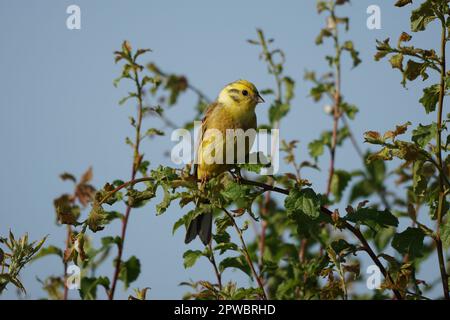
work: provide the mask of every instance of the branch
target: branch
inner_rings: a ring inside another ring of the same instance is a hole
[[[138,117],[136,127],[136,133],[135,138],[133,160],[132,167],[131,180],[135,179],[138,168],[142,159],[139,151],[139,147],[141,139],[140,131],[141,129],[143,114],[143,98],[142,85],[139,78],[138,71],[134,68],[134,81],[137,89],[138,107]],[[117,245],[118,249],[118,253],[117,257],[115,261],[115,268],[112,282],[111,289],[108,296],[109,300],[113,300],[116,286],[118,279],[120,271],[121,265],[122,260],[123,250],[128,222],[131,211],[131,206],[127,205],[124,217],[122,221],[121,237],[121,241]]]
[[[435,238],[438,256],[440,272],[441,276],[444,295],[446,300],[450,300],[448,280],[448,275],[446,271],[445,261],[440,234],[440,226],[442,222],[443,212],[445,204],[445,192],[444,181],[447,177],[443,171],[442,150],[441,134],[442,130],[442,117],[444,101],[445,89],[446,65],[446,29],[446,22],[443,16],[441,19],[442,28],[441,37],[441,49],[440,66],[441,64],[440,73],[440,88],[437,119],[437,131],[436,138],[437,150],[436,154],[439,171],[439,195],[437,213],[437,225],[436,236]]]
[[[220,291],[222,290],[222,283],[221,274],[218,268],[215,260],[214,253],[211,243],[211,241],[208,245],[208,246],[210,253],[210,257],[208,257],[208,259],[211,263],[213,265],[217,280]]]
[[[251,270],[253,275],[255,278],[257,282],[259,287],[262,291],[264,300],[267,300],[267,296],[262,282],[255,269],[248,250],[244,240],[243,235],[241,230],[237,224],[234,218],[225,208],[221,208],[227,215],[231,220],[236,231],[237,232],[241,242],[244,255]]]
[[[356,236],[363,246],[364,249],[368,254],[373,261],[378,267],[382,273],[385,278],[393,285],[394,281],[368,243],[361,231],[353,226],[345,220],[341,219],[341,221],[346,229],[347,229]],[[272,191],[280,193],[285,195],[289,195],[289,190],[284,189],[272,186],[259,182],[244,179],[240,179],[240,183],[247,185],[254,186],[261,188],[265,191]],[[321,205],[321,212],[331,217],[333,213],[327,208]],[[396,298],[401,301],[403,298],[400,292],[396,289],[392,289]]]

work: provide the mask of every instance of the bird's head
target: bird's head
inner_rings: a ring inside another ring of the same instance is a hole
[[[246,80],[238,80],[227,85],[220,93],[218,98],[218,102],[223,104],[227,106],[232,106],[246,108],[253,108],[259,103],[265,102],[264,101],[254,84]]]

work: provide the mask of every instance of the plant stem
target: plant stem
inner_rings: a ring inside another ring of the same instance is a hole
[[[273,59],[272,52],[270,52],[269,48],[263,33],[261,30],[257,30],[258,35],[265,59],[269,66],[269,73],[273,74],[276,84],[275,101],[280,105],[283,103],[282,98],[282,80],[280,76],[280,69],[276,65]],[[263,263],[264,261],[265,243],[267,227],[267,222],[264,218],[268,212],[268,206],[270,202],[271,197],[270,192],[267,192],[261,208],[261,215],[263,218],[262,220],[261,233],[259,237],[259,242],[258,246],[260,251],[259,264],[260,272],[262,269]],[[279,120],[276,120],[273,124],[274,129],[279,129]],[[271,155],[275,154],[274,146],[272,146]],[[273,178],[270,182],[270,185],[274,183]]]
[[[134,180],[139,166],[142,158],[139,151],[139,147],[141,139],[140,131],[141,129],[143,114],[143,108],[142,89],[141,84],[138,73],[136,69],[134,69],[134,79],[137,90],[138,106],[138,117],[136,127],[136,131],[134,147],[133,163],[132,166],[131,180]],[[109,292],[109,300],[113,300],[118,279],[120,272],[124,245],[129,217],[131,212],[131,206],[127,205],[124,217],[122,221],[121,240],[118,244],[118,254],[115,263],[115,267],[111,289]]]
[[[341,50],[339,40],[338,30],[337,23],[335,23],[335,31],[333,35],[335,50],[336,50],[335,65],[335,87],[333,99],[333,120],[332,139],[330,151],[330,158],[329,175],[327,184],[326,195],[328,197],[331,191],[331,187],[335,169],[336,148],[337,144],[337,136],[339,120],[341,116],[340,104],[341,100]],[[336,21],[334,10],[334,5],[331,11],[330,10],[332,21]]]
[[[221,209],[227,214],[227,215],[231,220],[234,227],[240,239],[242,246],[242,250],[245,257],[253,275],[255,278],[257,282],[259,287],[262,291],[264,300],[267,300],[267,295],[265,291],[264,286],[258,274],[255,269],[248,250],[244,240],[243,235],[241,230],[237,224],[233,216],[224,208]]]
[[[436,142],[437,148],[436,156],[438,165],[441,170],[439,170],[439,193],[437,213],[437,223],[435,239],[437,251],[444,295],[445,299],[450,300],[448,282],[448,275],[446,271],[445,261],[440,232],[440,226],[442,222],[445,198],[444,175],[442,156],[442,143],[441,139],[442,127],[442,117],[444,101],[445,89],[446,59],[445,55],[446,43],[446,26],[444,18],[441,18],[442,27],[441,40],[440,76],[440,90],[438,103],[437,126]]]
[[[67,280],[67,266],[68,266],[67,262],[64,261],[64,287],[63,300],[67,300],[68,298],[68,287],[66,282]],[[66,245],[66,250],[69,249],[71,242],[72,229],[70,225],[67,225],[67,231],[66,240],[65,247]]]
[[[214,252],[211,243],[211,241],[208,245],[208,247],[211,253],[209,259],[208,259],[211,263],[213,265],[216,276],[218,283],[219,289],[221,292],[222,288],[222,281],[221,274],[217,266],[215,259]]]

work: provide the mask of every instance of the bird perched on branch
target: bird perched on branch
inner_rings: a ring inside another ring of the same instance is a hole
[[[256,130],[257,124],[257,120],[255,110],[256,105],[264,101],[254,84],[245,80],[239,80],[225,86],[220,93],[216,101],[209,106],[203,119],[202,124],[197,153],[197,160],[194,166],[194,174],[199,181],[199,188],[202,189],[205,182],[209,179],[217,176],[235,167],[240,155],[247,157],[253,144],[255,136],[249,135],[248,139],[244,141],[244,146],[240,147],[237,142],[236,137],[227,135],[227,129],[239,130],[243,130],[244,134],[250,129]],[[212,233],[212,212],[208,212],[201,214],[193,219],[188,226],[185,239],[185,243],[190,243],[198,234],[202,242],[206,245],[210,242]],[[232,151],[232,162],[231,164],[228,157]]]

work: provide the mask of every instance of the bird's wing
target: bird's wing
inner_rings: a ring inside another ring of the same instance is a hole
[[[199,134],[198,138],[196,142],[195,151],[195,156],[193,170],[193,174],[196,178],[197,177],[199,150],[200,146],[201,146],[204,134],[207,129],[208,125],[208,119],[219,105],[219,103],[218,102],[214,102],[210,104],[205,113],[205,115],[202,120],[201,132]]]

